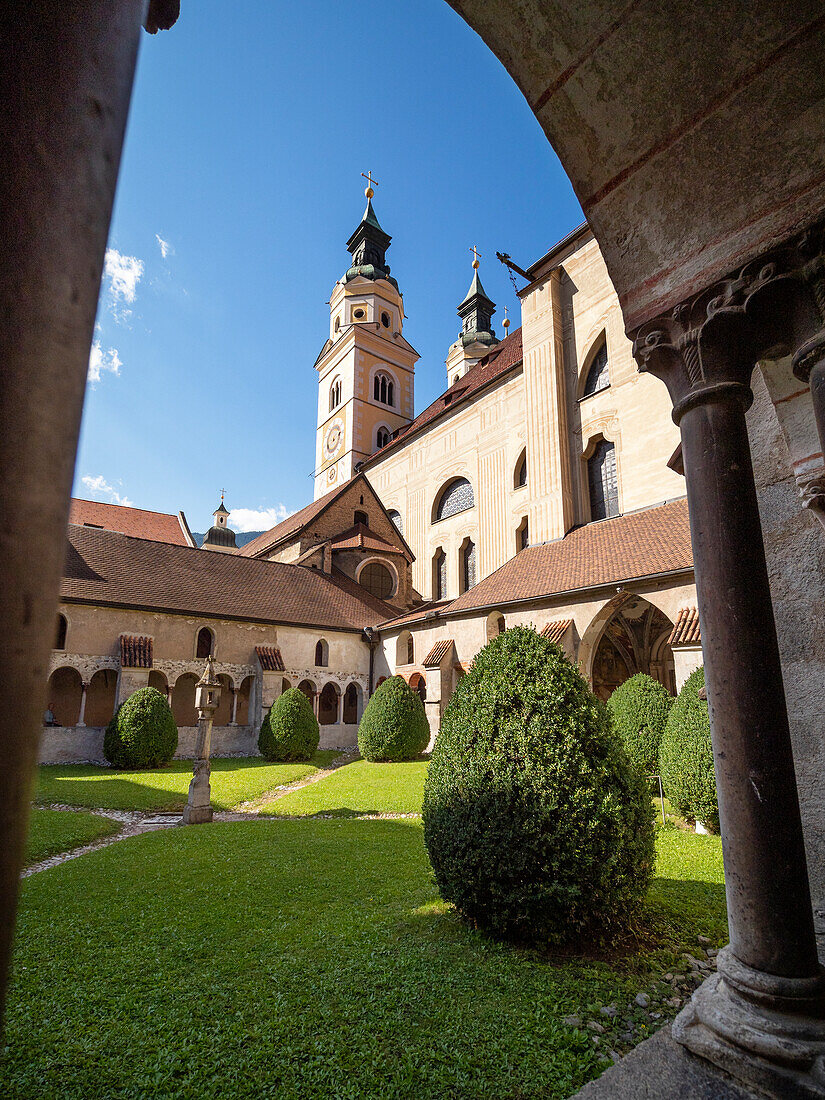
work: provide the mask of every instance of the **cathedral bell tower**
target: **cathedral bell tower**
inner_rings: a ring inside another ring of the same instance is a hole
[[[372,204],[374,180],[368,172],[367,203],[362,220],[346,244],[352,261],[345,275],[334,286],[330,300],[330,334],[315,364],[319,387],[315,473],[315,499],[346,482],[355,474],[358,464],[389,441],[394,432],[410,423],[414,416],[414,368],[419,356],[402,335],[404,316],[402,295],[387,263],[385,255],[392,239],[378,223]]]
[[[456,309],[462,321],[462,330],[454,344],[450,347],[446,361],[448,388],[453,385],[484,357],[497,342],[495,333],[492,327],[492,317],[496,310],[495,305],[485,292],[478,274],[480,255],[474,247],[470,250],[473,254],[472,266],[474,271],[473,280],[465,298]]]

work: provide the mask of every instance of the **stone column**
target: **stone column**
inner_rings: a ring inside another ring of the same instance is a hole
[[[206,661],[204,672],[196,687],[196,704],[198,711],[198,725],[193,772],[193,777],[190,783],[187,805],[183,810],[182,824],[197,824],[210,822],[212,818],[210,777],[211,771],[210,762],[211,736],[214,713],[217,708],[220,696],[220,683],[214,671],[214,659],[210,656]]]
[[[88,682],[82,682],[81,700],[78,718],[76,725],[78,727],[86,727],[85,718],[85,713],[87,697],[87,692],[90,685]]]
[[[343,691],[337,694],[337,710],[336,723],[340,726],[343,722],[343,717],[344,695]]]
[[[772,1096],[825,1096],[825,974],[818,964],[804,844],[778,646],[745,419],[752,397],[749,382],[755,363],[780,338],[767,321],[776,268],[767,263],[741,273],[639,330],[633,345],[639,365],[665,380],[674,403],[674,419],[681,431],[723,845],[731,943],[719,953],[718,973],[704,983],[674,1023],[673,1035],[690,1049]]]
[[[232,691],[233,693],[233,704],[230,725],[234,726],[237,725],[237,711],[239,691],[238,689],[233,687]]]

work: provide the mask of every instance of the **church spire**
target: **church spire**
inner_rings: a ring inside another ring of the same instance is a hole
[[[373,186],[378,181],[372,180],[371,173],[361,174],[369,181],[365,191],[367,205],[360,223],[348,241],[346,246],[352,257],[352,263],[344,278],[345,283],[359,276],[373,280],[386,279],[398,290],[397,283],[390,275],[390,268],[386,261],[385,255],[392,238],[382,229],[372,206]]]
[[[462,320],[462,329],[460,340],[464,346],[475,343],[490,345],[496,343],[496,337],[492,325],[492,316],[495,312],[495,304],[486,293],[478,275],[479,261],[480,257],[474,245],[471,250],[474,256],[473,262],[474,276],[468,292],[457,311]]]

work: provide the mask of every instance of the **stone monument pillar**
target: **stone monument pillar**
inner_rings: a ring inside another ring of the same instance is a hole
[[[213,657],[208,656],[203,674],[196,687],[195,701],[198,712],[198,728],[193,775],[189,788],[188,801],[183,813],[182,824],[193,824],[206,823],[212,820],[210,778],[211,768],[209,763],[211,735],[214,712],[217,708],[221,691],[219,681],[215,673]]]

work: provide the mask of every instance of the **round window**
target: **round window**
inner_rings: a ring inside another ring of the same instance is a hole
[[[354,310],[353,315],[354,319],[363,319],[365,316],[365,311],[361,308]]]
[[[390,328],[390,315],[386,312],[382,312],[381,316],[381,320],[382,324],[385,328]]]
[[[389,569],[379,562],[372,562],[363,569],[358,578],[359,583],[371,594],[381,599],[387,599],[392,595],[395,587],[393,577]]]

